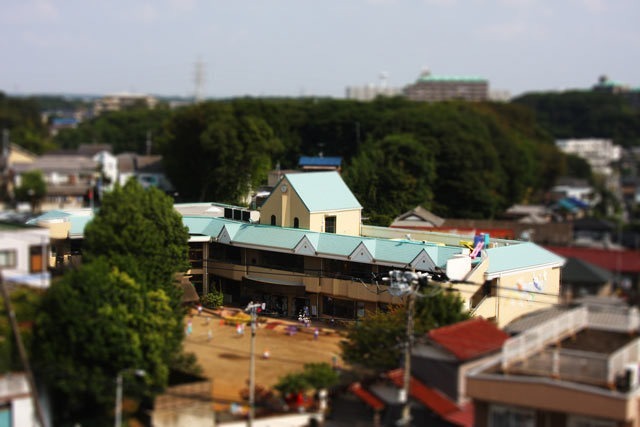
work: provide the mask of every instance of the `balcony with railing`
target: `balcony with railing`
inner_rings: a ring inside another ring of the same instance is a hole
[[[631,333],[637,331],[639,318],[637,310],[632,309],[625,312],[590,311],[587,307],[581,307],[565,313],[515,337],[508,340],[503,347],[502,358],[502,371],[511,375],[520,375],[549,377],[565,381],[610,388],[614,388],[617,380],[631,365],[635,366],[636,377],[640,355],[640,340]]]

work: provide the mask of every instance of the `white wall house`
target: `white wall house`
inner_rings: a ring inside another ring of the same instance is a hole
[[[39,427],[33,402],[26,377],[24,373],[11,373],[0,376],[0,426],[7,427]]]
[[[50,240],[49,230],[44,228],[0,223],[0,268],[4,281],[25,284],[36,287],[46,288],[50,285],[51,277],[47,267],[49,256],[48,251]]]

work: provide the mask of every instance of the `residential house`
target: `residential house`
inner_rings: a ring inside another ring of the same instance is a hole
[[[390,227],[394,228],[425,229],[439,227],[445,222],[445,220],[427,210],[421,206],[417,206],[417,207],[398,216],[394,219]]]
[[[510,337],[486,319],[476,318],[451,325],[431,330],[426,337],[420,338],[412,350],[411,365],[410,391],[412,418],[417,425],[450,426],[473,426],[473,406],[466,395],[466,373],[500,351],[504,342]],[[398,397],[399,391],[404,386],[402,369],[395,369],[378,378],[354,383],[347,389],[351,394],[359,398],[365,405],[357,406],[343,409],[343,399],[351,397],[340,395],[332,400],[332,405],[338,405],[338,411],[331,416],[335,419],[349,418],[343,411],[353,412],[355,407],[360,414],[360,418],[369,417],[374,425],[395,426],[401,413]]]
[[[15,175],[15,186],[19,186],[21,182],[21,175],[26,172],[37,170],[42,172],[47,186],[47,193],[41,207],[43,211],[58,208],[69,208],[86,206],[92,200],[93,188],[99,174],[99,166],[96,161],[83,155],[75,154],[46,154],[38,157],[32,163],[22,163],[14,165]]]
[[[11,223],[0,222],[0,271],[4,281],[28,285],[41,288],[49,287],[51,279],[48,269],[50,234],[49,230],[34,226],[30,226]]]
[[[570,257],[579,259],[590,263],[608,271],[615,276],[614,284],[616,288],[626,293],[628,297],[632,298],[632,302],[637,302],[637,290],[640,285],[640,252],[626,249],[611,249],[569,246],[544,246],[550,251],[564,257]]]
[[[36,410],[26,374],[22,372],[13,372],[0,375],[0,426],[7,427],[40,427],[36,414]]]
[[[2,153],[0,153],[0,194],[5,193],[9,200],[13,200],[15,195],[15,167],[18,165],[30,164],[36,159],[36,155],[24,149],[16,144],[5,141],[2,148]]]
[[[564,259],[533,243],[496,239],[482,238],[482,246],[467,247],[466,236],[415,231],[409,241],[405,230],[360,225],[360,206],[337,172],[286,174],[260,211],[214,204],[176,204],[190,235],[190,259],[192,267],[187,273],[199,293],[205,294],[214,288],[224,292],[225,304],[244,305],[250,301],[264,301],[269,314],[295,317],[306,305],[313,317],[354,320],[389,304],[402,304],[402,299],[390,295],[381,279],[395,269],[432,272],[441,284],[459,293],[466,305],[474,314],[493,319],[501,325],[524,313],[553,305],[559,301],[560,272]],[[55,211],[36,218],[33,222],[51,228],[52,242],[59,259],[68,262],[74,248],[81,249],[82,231],[93,212],[86,211]]]
[[[117,155],[118,175],[117,181],[120,185],[124,185],[130,178],[135,177],[141,184],[145,188],[151,186],[156,187],[168,193],[174,193],[174,188],[164,172],[161,155],[142,155],[127,152],[129,153],[122,153]]]
[[[504,343],[499,357],[473,369],[467,375],[467,395],[473,399],[476,426],[537,426],[542,425],[576,427],[588,426],[607,427],[635,427],[640,425],[638,398],[638,355],[640,351],[640,339],[637,334],[640,318],[636,308],[608,309],[581,306],[560,313],[524,330]]]
[[[608,296],[613,294],[613,283],[614,275],[609,271],[583,260],[577,258],[569,257],[566,263],[562,269],[561,284],[562,293],[565,301],[569,302],[576,297],[582,297],[587,295]]]

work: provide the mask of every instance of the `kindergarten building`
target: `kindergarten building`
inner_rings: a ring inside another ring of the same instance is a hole
[[[390,270],[412,270],[432,273],[434,285],[459,293],[470,313],[495,321],[500,327],[522,314],[559,303],[560,271],[565,259],[533,243],[493,239],[489,236],[469,236],[361,225],[361,206],[336,171],[286,174],[282,177],[259,211],[213,203],[175,204],[189,232],[191,270],[186,272],[200,295],[215,289],[223,291],[225,304],[242,306],[251,301],[265,302],[267,314],[294,317],[307,306],[312,317],[354,320],[392,304],[403,304],[402,298],[391,296],[383,279]],[[61,267],[75,260],[81,253],[83,230],[94,214],[89,210],[76,211],[51,211],[32,221],[50,229],[52,254],[51,267]]]

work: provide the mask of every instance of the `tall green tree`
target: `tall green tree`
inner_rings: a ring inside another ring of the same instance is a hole
[[[182,197],[191,200],[211,200],[239,204],[251,189],[266,181],[267,173],[272,167],[272,158],[282,151],[282,145],[266,122],[260,118],[236,113],[232,105],[208,103],[179,111],[167,124],[167,137],[163,140],[162,150],[167,173]]]
[[[407,317],[406,306],[397,306],[386,312],[368,313],[364,319],[348,329],[346,339],[340,343],[343,359],[353,365],[361,366],[376,371],[383,371],[398,367],[402,354],[402,348],[406,338]],[[470,314],[464,310],[463,302],[457,293],[440,292],[435,294],[418,294],[415,304],[414,321],[414,332],[416,336],[421,335],[432,329],[444,326],[468,319]]]
[[[365,215],[376,215],[379,219],[386,218],[387,226],[393,217],[418,205],[429,208],[433,197],[432,189],[435,179],[435,157],[433,148],[434,142],[430,140],[420,141],[410,135],[390,135],[379,141],[370,141],[363,146],[358,156],[354,158],[344,175],[345,182],[364,205]]]
[[[45,295],[37,317],[34,330],[33,351],[35,370],[44,381],[51,392],[55,425],[71,425],[79,422],[85,425],[110,425],[115,393],[115,379],[119,373],[129,369],[142,369],[147,373],[141,380],[150,395],[166,386],[172,356],[176,350],[174,346],[177,318],[173,316],[169,296],[161,289],[147,289],[124,272],[113,266],[104,258],[99,258],[69,273],[52,285]],[[133,379],[129,379],[127,390],[136,390]]]
[[[34,170],[32,171],[27,171],[21,175],[21,183],[15,190],[15,197],[17,201],[28,202],[31,206],[32,213],[36,210],[45,196],[47,191],[47,186],[42,172],[38,170]]]
[[[137,180],[131,179],[123,186],[116,186],[113,191],[104,194],[101,207],[92,220],[85,228],[85,237],[83,245],[83,259],[88,262],[100,257],[106,257],[110,263],[128,274],[143,286],[151,289],[162,288],[171,298],[176,297],[176,288],[173,284],[174,273],[185,271],[188,267],[188,229],[183,225],[181,216],[173,207],[173,199],[155,187],[144,189]]]

